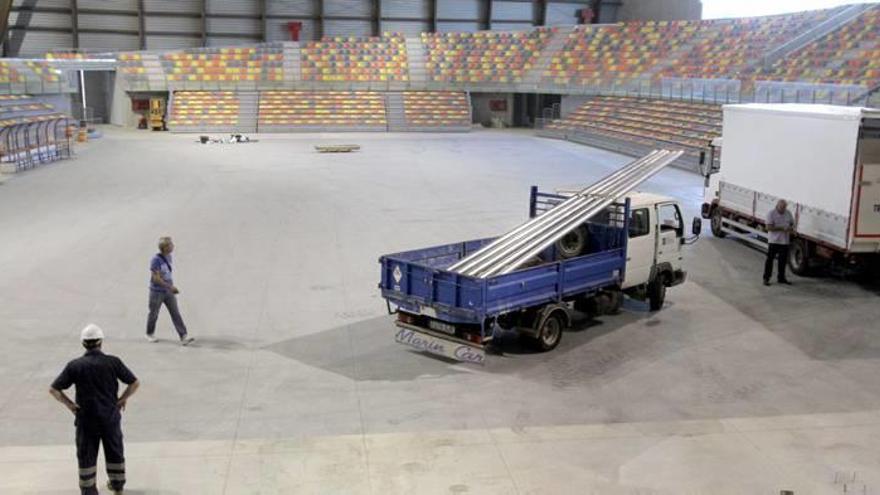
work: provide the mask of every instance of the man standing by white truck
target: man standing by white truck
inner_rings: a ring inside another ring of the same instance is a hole
[[[801,276],[822,270],[880,280],[880,109],[804,104],[746,104],[724,106],[722,138],[712,144],[711,158],[704,162],[703,172],[706,177],[705,201],[702,208],[703,217],[711,220],[712,233],[717,237],[730,236],[764,250],[771,250],[776,233],[768,229],[767,216],[780,199],[785,199],[794,221],[793,228],[784,236],[788,242],[788,264],[792,272]],[[722,150],[719,161],[714,158],[720,145]]]
[[[768,234],[768,250],[764,268],[763,279],[764,286],[770,286],[770,279],[772,275],[774,259],[778,259],[778,268],[777,281],[781,284],[791,285],[786,276],[785,271],[789,254],[790,235],[794,230],[794,218],[788,210],[786,201],[780,199],[772,210],[767,214],[766,227]]]

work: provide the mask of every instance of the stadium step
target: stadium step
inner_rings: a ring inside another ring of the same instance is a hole
[[[407,58],[409,70],[409,80],[411,84],[418,86],[423,86],[426,82],[427,78],[426,69],[426,52],[420,38],[407,38],[406,42]]]
[[[855,4],[843,8],[840,12],[811,29],[801,34],[780,46],[766,53],[759,63],[768,70],[777,61],[853,21],[867,11],[876,7],[872,4]]]
[[[405,113],[403,93],[399,92],[390,92],[386,94],[386,101],[385,105],[388,130],[392,132],[398,132],[407,130],[407,125]]]
[[[301,51],[298,43],[290,42],[283,43],[283,61],[282,65],[284,72],[284,77],[285,87],[289,87],[302,81],[301,60]]]
[[[562,50],[569,36],[575,28],[572,26],[559,26],[547,46],[542,52],[535,65],[525,76],[523,80],[523,85],[531,85],[537,88],[540,84],[546,71],[552,62],[553,58]]]
[[[236,127],[236,131],[241,132],[257,132],[259,97],[259,92],[239,92],[239,108],[238,123]]]

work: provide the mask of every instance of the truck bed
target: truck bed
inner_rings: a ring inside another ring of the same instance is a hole
[[[509,312],[555,301],[559,301],[622,283],[626,260],[626,228],[597,224],[588,224],[590,242],[587,254],[566,260],[557,260],[552,247],[540,256],[545,262],[507,274],[484,278],[468,277],[445,269],[490,242],[491,238],[456,243],[386,255],[380,258],[381,270],[380,289],[384,298],[405,312],[424,315],[449,323],[482,325],[486,319]]]

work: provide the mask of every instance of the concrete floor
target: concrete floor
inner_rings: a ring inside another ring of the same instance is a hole
[[[777,494],[785,488],[798,494],[880,493],[880,290],[841,280],[795,278],[793,287],[760,286],[761,254],[733,241],[706,237],[689,249],[690,280],[670,292],[665,310],[651,315],[642,304],[628,301],[622,314],[579,326],[550,354],[530,354],[510,340],[506,356],[493,356],[485,368],[450,363],[406,350],[392,341],[393,325],[376,290],[380,254],[501,233],[526,217],[529,184],[554,187],[590,182],[629,159],[570,143],[536,138],[525,132],[481,131],[465,135],[388,134],[267,136],[250,145],[200,146],[193,136],[107,130],[106,137],[78,148],[78,158],[17,175],[0,186],[0,494],[76,494],[72,417],[48,396],[47,387],[66,361],[80,354],[78,331],[86,322],[96,322],[107,331],[106,351],[121,356],[144,383],[124,416],[130,490],[134,494]],[[176,271],[183,314],[197,342],[187,349],[175,345],[167,315],[161,316],[158,345],[143,341],[149,259],[159,235],[176,238]],[[700,177],[669,169],[642,189],[675,195],[695,215],[702,195]],[[312,144],[361,143],[360,154],[314,154]]]

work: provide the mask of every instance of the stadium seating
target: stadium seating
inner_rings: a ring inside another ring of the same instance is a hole
[[[356,129],[361,130],[386,130],[385,98],[382,93],[367,91],[265,91],[260,94],[258,126],[259,131]]]
[[[582,106],[563,119],[553,122],[547,126],[548,130],[562,133],[577,132],[604,136],[621,141],[634,142],[645,146],[679,149],[696,158],[710,141],[721,134],[721,106],[687,102],[616,97],[596,97],[587,100]]]
[[[880,84],[880,6],[865,12],[855,20],[847,24],[775,63],[772,68],[759,74],[758,79],[860,85],[870,87]]]
[[[428,77],[434,81],[453,83],[521,83],[526,73],[533,68],[542,51],[548,44],[555,28],[538,28],[530,31],[512,32],[484,31],[473,33],[422,33],[421,38],[427,52],[426,65]]]
[[[24,78],[19,71],[14,68],[9,62],[5,61],[0,61],[0,84],[19,83],[24,82]]]
[[[612,25],[578,26],[569,35],[561,51],[552,58],[549,66],[543,74],[545,82],[556,85],[582,85],[603,86],[624,84],[638,77],[651,77],[654,71],[659,68],[666,55],[679,49],[691,39],[696,31],[694,24],[687,21],[653,21]]]
[[[70,157],[70,141],[67,127],[71,123],[70,117],[57,111],[53,106],[28,95],[0,95],[0,171],[12,172],[30,168],[39,164]]]
[[[233,129],[238,125],[240,104],[237,93],[230,91],[176,91],[174,96],[167,125],[170,130],[179,131],[207,129],[205,130],[218,130]]]
[[[283,56],[281,44],[269,44],[253,47],[215,48],[192,49],[179,52],[165,53],[159,58],[169,84],[182,82],[209,82],[214,83],[235,82],[279,82],[283,80]]]
[[[301,48],[301,67],[303,80],[326,82],[406,82],[409,78],[405,40],[402,35],[387,33],[381,37],[348,37],[326,38],[320,41],[308,42]]]
[[[412,127],[471,127],[469,102],[465,93],[459,92],[431,91],[408,91],[403,93],[406,124]]]
[[[44,82],[53,83],[57,83],[61,81],[61,75],[59,71],[52,67],[50,63],[43,61],[28,60],[24,63]]]
[[[814,11],[774,16],[714,20],[692,23],[693,35],[691,48],[682,56],[674,58],[661,72],[662,76],[685,78],[738,78],[749,74],[764,54],[814,27],[832,15],[836,10],[819,10]]]

